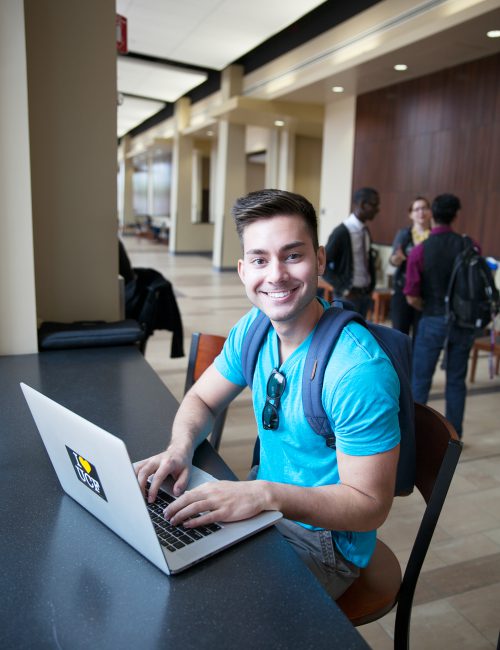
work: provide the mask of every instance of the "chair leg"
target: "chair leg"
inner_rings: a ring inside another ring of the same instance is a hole
[[[475,379],[475,375],[477,362],[478,354],[478,349],[474,347],[473,346],[472,353],[472,359],[470,373],[470,383],[474,383]]]

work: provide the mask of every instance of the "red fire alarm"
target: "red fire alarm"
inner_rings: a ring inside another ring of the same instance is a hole
[[[121,54],[125,54],[128,52],[127,45],[127,21],[126,17],[116,14],[115,22],[117,51]]]

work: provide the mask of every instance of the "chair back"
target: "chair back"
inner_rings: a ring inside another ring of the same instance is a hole
[[[379,539],[373,557],[368,567],[361,570],[360,576],[338,600],[338,604],[354,625],[362,625],[377,620],[386,614],[397,603],[394,642],[395,650],[407,650],[409,646],[409,634],[412,604],[418,578],[454,474],[462,449],[462,445],[452,425],[440,414],[429,406],[415,403],[416,476],[415,485],[427,503],[402,580],[400,566],[395,554]]]
[[[427,505],[412,548],[404,575],[398,599],[395,625],[394,648],[398,649],[409,649],[409,636],[412,605],[417,582],[441,512],[463,447],[451,423],[442,415],[429,406],[415,403],[416,431],[416,486],[421,493]]]
[[[199,333],[193,333],[191,341],[184,391],[184,395],[211,364],[215,358],[221,351],[226,339],[222,336]],[[217,450],[219,449],[223,429],[227,413],[227,408],[216,417],[209,439],[213,447]]]

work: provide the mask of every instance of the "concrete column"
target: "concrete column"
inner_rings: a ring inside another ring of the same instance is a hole
[[[268,145],[266,153],[266,187],[290,191],[293,191],[294,181],[295,153],[295,134],[288,129],[279,128],[269,129]]]
[[[130,149],[131,144],[131,140],[130,136],[125,136],[123,166],[124,164],[123,193],[122,203],[123,207],[123,222],[125,226],[135,225],[135,218],[133,206],[133,184],[134,168],[133,159],[127,155]]]
[[[182,129],[189,124],[190,112],[190,100],[182,97],[176,104],[174,117],[175,125],[172,158],[171,224],[169,243],[169,250],[173,253],[183,253],[208,252],[212,250],[213,228],[212,224],[192,223],[192,188],[193,140],[192,136],[182,136]]]
[[[78,320],[118,320],[119,312],[116,173],[116,76],[115,1],[109,0],[25,0],[26,55],[29,96],[29,126],[37,314],[39,319],[67,322]]]
[[[356,97],[345,97],[325,107],[325,116],[323,134],[322,163],[321,176],[319,229],[319,236],[320,244],[325,244],[331,231],[348,216],[350,211],[352,190],[352,174],[354,154]]]
[[[0,336],[0,355],[33,353],[37,351],[37,329],[31,199],[27,80],[24,17],[24,4],[22,0],[13,0],[0,3],[0,225],[0,311],[1,315]]]
[[[278,189],[279,165],[279,153],[280,135],[278,129],[269,129],[268,144],[266,152],[265,165],[265,184],[267,188],[274,188]]]
[[[133,162],[132,158],[128,156],[131,146],[131,139],[129,135],[125,135],[122,139],[119,151],[120,181],[118,185],[118,205],[120,222],[125,227],[134,225],[135,221],[133,207]]]
[[[215,195],[214,199],[215,219],[213,258],[213,266],[217,269],[235,269],[241,250],[231,214],[231,210],[235,200],[246,192],[246,157],[245,153],[246,135],[246,126],[232,123],[225,119],[219,121],[217,152],[217,164],[215,178]],[[226,100],[233,96],[241,94],[242,88],[243,70],[241,66],[231,66],[222,72],[221,87],[222,98]]]

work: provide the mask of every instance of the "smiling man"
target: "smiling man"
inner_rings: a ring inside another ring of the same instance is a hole
[[[170,474],[175,481],[174,491],[179,497],[164,513],[176,525],[194,526],[189,517],[200,514],[194,525],[245,519],[265,510],[280,510],[285,517],[277,526],[332,597],[337,599],[359,574],[359,568],[368,564],[375,545],[376,528],[384,522],[392,503],[399,450],[399,381],[390,361],[367,330],[358,323],[349,323],[343,330],[327,364],[321,399],[337,439],[336,450],[325,446],[325,440],[311,429],[303,412],[301,391],[304,362],[316,325],[329,304],[316,297],[318,275],[325,271],[325,250],[318,245],[316,212],[304,197],[279,190],[262,190],[238,199],[232,211],[244,253],[237,269],[253,308],[232,328],[221,354],[184,397],[173,424],[171,440],[166,451],[136,464],[137,479],[144,490],[149,476],[154,474],[148,497],[153,500],[162,481]],[[246,387],[242,359],[243,340],[260,310],[268,316],[272,324],[260,349],[252,385],[253,401],[260,444],[260,461],[247,481],[210,483],[185,492],[195,448],[209,434],[215,415]]]

